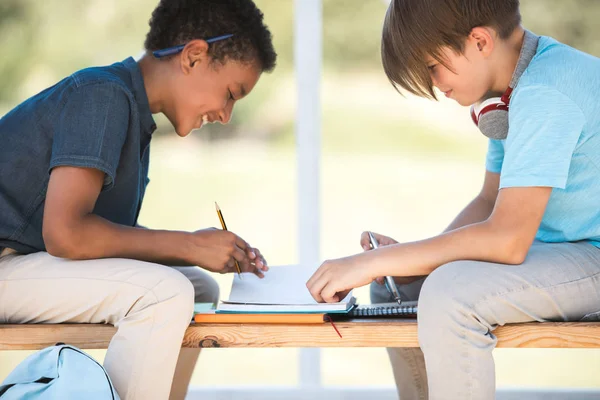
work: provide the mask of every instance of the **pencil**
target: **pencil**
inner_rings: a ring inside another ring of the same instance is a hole
[[[227,231],[227,227],[220,208],[216,202],[215,203],[216,209],[220,222],[222,226],[223,230]],[[238,275],[241,280],[241,269],[237,260],[234,259],[235,265]]]

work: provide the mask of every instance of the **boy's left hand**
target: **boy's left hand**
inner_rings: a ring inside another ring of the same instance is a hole
[[[372,282],[374,278],[371,271],[362,264],[357,261],[354,255],[350,257],[325,261],[308,281],[306,285],[314,299],[318,302],[339,302],[354,288],[366,285]]]

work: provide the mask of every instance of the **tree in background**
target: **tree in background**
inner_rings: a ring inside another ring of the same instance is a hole
[[[28,66],[35,55],[32,51],[33,43],[38,33],[33,4],[30,0],[1,0],[0,6],[0,103],[10,103],[15,101],[19,98],[18,91],[22,83],[30,72]]]

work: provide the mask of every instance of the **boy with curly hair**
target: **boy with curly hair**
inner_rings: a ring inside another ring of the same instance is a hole
[[[132,58],[108,66],[89,68],[75,73],[17,106],[0,120],[0,323],[108,323],[118,327],[105,358],[105,366],[122,400],[184,398],[199,349],[180,349],[183,335],[191,320],[194,302],[217,302],[219,289],[215,281],[201,269],[222,273],[234,272],[236,260],[244,272],[253,272],[261,277],[268,267],[260,252],[232,232],[210,229],[187,232],[145,229],[136,224],[148,180],[149,146],[156,126],[152,114],[163,113],[173,125],[177,134],[183,137],[207,122],[229,122],[234,105],[252,90],[262,73],[275,68],[276,55],[268,28],[263,24],[263,15],[251,0],[162,0],[153,12],[145,44],[145,53],[138,62]]]

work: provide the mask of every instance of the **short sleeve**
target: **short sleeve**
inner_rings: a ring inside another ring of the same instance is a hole
[[[129,101],[124,89],[113,83],[96,83],[75,87],[59,111],[57,128],[54,133],[51,159],[49,167],[49,171],[58,166],[72,166],[98,169],[106,174],[102,190],[109,190],[114,184],[122,148],[125,142],[129,128],[130,112]]]
[[[486,170],[495,173],[500,174],[502,169],[503,162],[504,156],[504,146],[502,141],[498,140],[490,139],[488,144],[488,148],[486,158]]]
[[[566,186],[571,160],[585,124],[585,116],[579,107],[568,97],[554,89],[543,86],[530,86],[516,92],[511,102],[509,116],[509,132],[505,144],[505,152],[499,188],[512,187],[528,187],[535,186],[552,187],[564,189]]]

